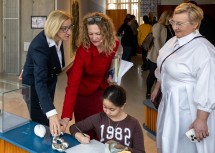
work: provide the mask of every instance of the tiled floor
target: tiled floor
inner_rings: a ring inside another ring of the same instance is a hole
[[[122,86],[126,89],[127,93],[127,101],[126,112],[131,115],[138,119],[141,125],[143,124],[143,101],[145,100],[146,86],[145,82],[147,75],[148,71],[141,71],[141,63],[142,65],[141,59],[141,55],[136,56],[132,57],[132,61],[134,65],[125,75],[122,79]],[[56,91],[55,100],[55,105],[57,110],[60,115],[61,113],[62,105],[64,98],[65,90],[67,79],[65,72],[64,72],[59,75]],[[144,134],[145,144],[146,153],[156,153],[155,139],[156,138],[148,133],[143,129]],[[14,81],[18,81],[18,76],[17,76],[0,75],[0,79],[5,79]],[[69,123],[72,124],[73,122]]]

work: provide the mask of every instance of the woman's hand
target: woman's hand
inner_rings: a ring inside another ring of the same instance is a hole
[[[90,143],[90,136],[84,133],[85,134],[78,132],[75,134],[75,137],[79,142],[83,144],[87,144]]]
[[[109,75],[107,79],[107,82],[110,84],[114,83],[114,81],[112,77],[112,75]]]
[[[21,81],[22,80],[23,68],[20,74],[18,79]]]
[[[61,129],[59,119],[57,115],[57,114],[50,117],[49,118],[49,123],[50,131],[53,137],[54,136],[59,136],[61,133]]]
[[[70,120],[69,118],[65,118],[61,119],[60,123],[62,127],[61,131],[62,129],[62,132],[64,132],[66,131],[66,127],[67,127]]]
[[[197,113],[197,117],[194,121],[189,128],[191,129],[192,128],[194,129],[196,136],[198,142],[199,142],[208,136],[209,136],[209,130],[207,124],[207,119],[209,115],[209,113],[201,110],[198,110]]]
[[[150,98],[152,102],[153,102],[156,97],[158,93],[159,88],[158,90],[156,89],[155,88],[151,94],[151,97]]]
[[[152,93],[151,92],[151,97],[150,98],[152,102],[153,102],[156,97],[158,92],[160,88],[160,82],[158,80],[155,85],[155,87]]]

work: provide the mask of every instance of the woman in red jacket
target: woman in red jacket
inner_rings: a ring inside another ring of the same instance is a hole
[[[64,131],[72,117],[74,111],[75,122],[77,122],[86,118],[87,117],[102,111],[102,101],[101,97],[105,88],[109,86],[108,81],[107,82],[108,77],[107,73],[110,67],[112,59],[114,57],[119,45],[119,43],[115,36],[115,30],[111,19],[102,13],[95,12],[86,15],[82,21],[82,25],[79,40],[79,46],[77,50],[75,59],[73,64],[71,68],[67,71],[68,79],[68,83],[66,88],[66,92],[63,107],[61,124],[63,125]],[[92,133],[90,138],[93,138]]]

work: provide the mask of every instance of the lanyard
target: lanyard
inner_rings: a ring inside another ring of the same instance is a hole
[[[162,62],[160,68],[160,74],[161,72],[163,63],[164,63],[166,59],[178,50],[193,40],[197,38],[204,37],[202,36],[199,36],[195,37],[186,43],[179,47],[174,51],[171,53],[166,57],[165,58]]]

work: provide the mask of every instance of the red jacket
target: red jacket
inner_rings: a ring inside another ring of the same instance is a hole
[[[108,86],[107,79],[107,71],[109,70],[113,57],[114,57],[119,45],[119,41],[116,41],[116,47],[114,48],[114,52],[113,52],[109,55],[103,54],[105,53],[99,53],[96,46],[93,45],[92,44],[88,50],[84,49],[82,45],[78,48],[74,62],[71,68],[67,71],[68,79],[68,80],[64,102],[62,114],[62,118],[70,118],[71,120],[77,96],[78,95],[84,96],[89,95],[96,91],[99,87],[103,89],[104,89]]]

